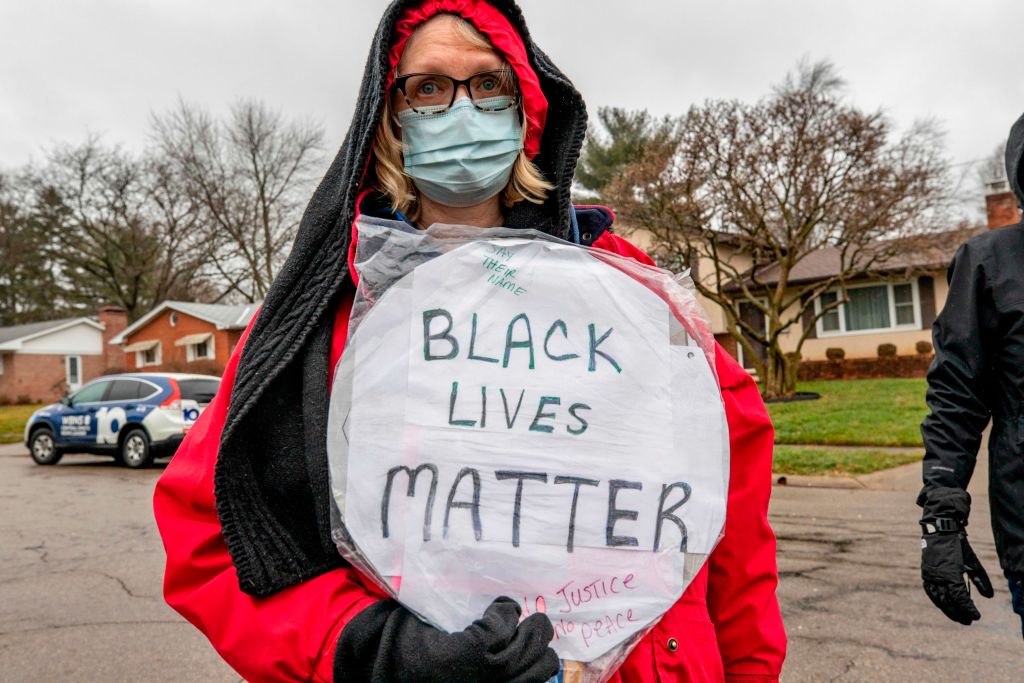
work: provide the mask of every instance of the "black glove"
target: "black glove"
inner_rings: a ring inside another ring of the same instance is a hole
[[[1024,636],[1024,573],[1016,573],[1006,572],[1007,579],[1008,578],[1012,601],[1012,609],[1022,618],[1022,636]]]
[[[924,590],[933,603],[951,620],[967,625],[981,617],[971,598],[968,586],[964,579],[964,573],[986,599],[993,597],[994,590],[987,574],[967,540],[965,529],[970,506],[970,496],[965,490],[950,488],[937,488],[928,493],[921,522],[923,531],[921,568]]]
[[[438,682],[451,683],[475,683],[482,681],[525,683],[544,683],[558,672],[559,662],[556,653],[548,646],[555,633],[546,614],[536,613],[519,623],[520,605],[508,597],[499,597],[487,608],[483,616],[461,632],[449,634],[426,624],[395,601],[381,601],[363,610],[344,628],[337,645],[334,663],[334,679],[339,682],[402,683]]]

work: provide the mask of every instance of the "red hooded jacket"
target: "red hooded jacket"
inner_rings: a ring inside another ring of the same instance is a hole
[[[221,530],[214,499],[213,473],[238,359],[247,335],[243,336],[226,367],[221,390],[191,430],[158,483],[154,501],[156,516],[167,554],[164,590],[166,601],[204,633],[224,659],[246,679],[254,681],[331,681],[334,649],[343,627],[362,609],[383,597],[353,568],[338,569],[264,599],[242,593]],[[777,578],[774,535],[768,523],[773,429],[755,383],[720,346],[715,356],[730,433],[731,457],[726,530],[723,538],[681,599],[637,646],[612,680],[633,683],[660,681],[732,681],[738,683],[767,683],[777,681],[785,654],[786,638],[775,593]],[[592,245],[651,264],[649,257],[622,238],[606,232]],[[339,358],[346,338],[351,297],[337,310],[331,360]]]
[[[242,591],[222,532],[214,498],[214,470],[241,351],[249,334],[247,329],[233,353],[224,374],[221,390],[193,427],[156,486],[154,508],[167,555],[164,589],[166,601],[205,634],[222,657],[249,681],[332,681],[335,644],[347,623],[365,607],[384,597],[355,568],[333,570],[268,597],[257,598]],[[612,680],[633,683],[652,681],[726,681],[758,683],[777,682],[785,653],[786,639],[775,593],[777,578],[774,536],[767,520],[773,440],[772,427],[755,383],[720,347],[714,356],[730,431],[731,463],[725,535],[680,600],[636,647]],[[390,61],[396,65],[403,45],[415,26],[440,11],[456,12],[469,19],[505,54],[520,80],[527,119],[526,149],[531,158],[538,149],[548,104],[526,57],[522,41],[501,14],[481,0],[429,0],[400,19]],[[331,354],[331,368],[341,354],[346,339],[351,299],[349,294],[336,311]],[[621,238],[605,231],[591,246],[651,263],[645,254]]]

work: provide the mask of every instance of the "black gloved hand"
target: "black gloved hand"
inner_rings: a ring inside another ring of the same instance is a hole
[[[1022,636],[1024,636],[1024,573],[1017,573],[1007,572],[1006,574],[1009,584],[1012,601],[1012,609],[1021,617],[1022,623]]]
[[[933,603],[951,620],[967,625],[980,618],[980,614],[971,598],[968,586],[964,579],[965,573],[983,597],[992,598],[994,593],[989,577],[968,542],[965,530],[970,504],[970,495],[962,489],[938,488],[928,492],[921,523],[923,529],[921,570],[924,590]]]
[[[395,601],[382,601],[365,609],[344,628],[337,645],[334,666],[334,681],[384,683],[417,683],[421,682],[472,683],[483,681],[526,683],[543,683],[557,673],[559,666],[557,655],[548,645],[555,634],[547,615],[536,613],[519,623],[520,605],[509,598],[501,597],[491,603],[482,617],[461,632],[449,634],[426,624]]]

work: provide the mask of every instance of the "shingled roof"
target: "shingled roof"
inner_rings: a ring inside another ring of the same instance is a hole
[[[914,238],[914,242],[906,241],[908,248],[880,261],[872,270],[873,274],[881,275],[946,268],[959,246],[975,235],[985,232],[988,228],[972,227],[927,234]],[[829,279],[840,274],[841,266],[841,251],[833,246],[809,253],[795,265],[789,273],[788,282],[792,284],[801,284]],[[781,267],[775,262],[757,270],[758,283],[771,285],[777,283],[781,275]]]

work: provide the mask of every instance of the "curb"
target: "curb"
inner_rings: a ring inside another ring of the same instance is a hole
[[[863,489],[867,488],[856,478],[840,476],[815,476],[772,473],[772,487],[786,486],[804,488],[847,489]]]

